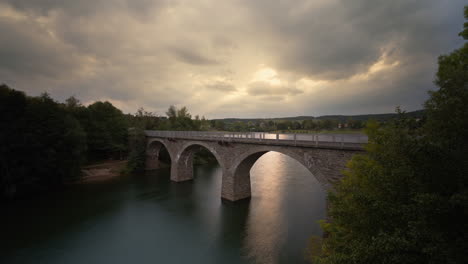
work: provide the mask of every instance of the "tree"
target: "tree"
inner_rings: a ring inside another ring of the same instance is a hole
[[[179,109],[178,110],[175,106],[171,105],[166,113],[168,117],[169,121],[168,127],[166,127],[166,129],[173,130],[199,130],[198,122],[193,122],[195,121],[191,119],[192,117],[188,110],[185,106]]]
[[[121,157],[122,153],[127,150],[127,125],[125,117],[121,111],[108,102],[96,102],[88,106],[88,110],[89,118],[86,123],[85,129],[87,134],[89,153],[92,159],[105,159],[113,156],[117,156]]]
[[[280,130],[286,130],[290,127],[288,127],[288,123],[284,122],[278,122],[276,125],[277,129]]]
[[[468,129],[466,125],[466,120],[468,120],[468,109],[467,105],[468,99],[468,42],[463,47],[455,51],[448,55],[439,56],[439,68],[437,72],[435,82],[440,89],[430,93],[431,97],[425,104],[427,119],[426,126],[428,134],[434,142],[438,142],[448,149],[452,149],[458,153],[463,149],[466,149],[468,142],[466,139],[468,135]]]
[[[177,110],[175,106],[173,105],[171,105],[166,113],[170,126],[173,127],[175,126],[175,124],[177,117]],[[171,129],[170,127],[169,129]]]
[[[244,132],[248,130],[247,127],[246,123],[245,123],[241,121],[236,121],[232,126],[233,131],[240,132]]]
[[[187,107],[183,106],[181,109],[177,110],[177,116],[178,118],[182,118],[185,119],[183,118],[191,119],[191,115],[188,110]]]
[[[458,34],[464,38],[464,39],[468,39],[468,22],[465,22],[464,25],[464,30]],[[466,20],[467,19],[468,21],[468,6],[465,6],[464,11],[464,15]]]
[[[152,112],[147,111],[143,108],[141,106],[134,115],[128,115],[128,120],[129,126],[134,128],[138,128],[142,130],[156,130],[160,129],[161,123],[160,117],[155,114]]]
[[[291,124],[291,129],[293,130],[297,130],[302,128],[302,127],[301,123],[297,121],[293,121]]]
[[[172,105],[168,108],[168,112],[167,110],[166,114],[170,120],[172,117],[174,120],[177,116],[177,110],[174,105]]]
[[[43,94],[39,97],[35,97],[29,98],[24,119],[24,131],[21,132],[24,136],[24,147],[28,150],[23,153],[22,157],[30,164],[26,165],[31,169],[30,173],[34,173],[43,184],[50,185],[61,185],[66,178],[75,178],[79,176],[80,172],[80,168],[86,149],[86,138],[85,133],[78,121],[74,118],[47,94]]]
[[[226,130],[225,129],[225,123],[221,120],[216,120],[214,126],[217,130],[222,131]]]
[[[66,106],[69,108],[74,108],[82,106],[81,102],[76,98],[73,96],[72,96],[66,99]]]
[[[307,130],[312,130],[316,128],[316,123],[312,120],[303,120],[302,125],[303,128]]]
[[[15,191],[15,185],[22,180],[23,176],[21,169],[21,161],[16,157],[20,157],[23,151],[25,150],[22,143],[22,137],[21,132],[23,129],[24,122],[22,122],[26,110],[27,102],[26,97],[24,93],[10,89],[7,85],[3,84],[0,87],[0,112],[2,113],[0,116],[0,142],[3,142],[0,145],[0,169],[0,194],[12,195]]]
[[[415,121],[399,111],[399,117],[385,125],[379,125],[375,122],[369,122],[366,131],[369,137],[366,155],[355,156],[349,164],[343,180],[336,187],[336,191],[329,194],[331,223],[322,223],[327,236],[323,243],[321,252],[312,259],[319,263],[466,263],[468,248],[466,241],[468,233],[466,226],[468,219],[468,109],[468,47],[467,43],[463,47],[439,58],[439,67],[435,82],[440,89],[430,93],[430,98],[425,104],[426,122],[422,127],[415,125]]]
[[[337,121],[328,119],[324,119],[326,120],[319,120],[318,125],[317,125],[319,129],[330,130],[335,129],[333,128],[337,127]]]
[[[127,170],[131,173],[143,171],[145,169],[146,161],[146,137],[143,130],[140,128],[133,128],[129,134],[130,138],[129,139],[129,147],[130,151],[127,164]]]
[[[355,120],[349,119],[347,122],[349,128],[354,129],[362,129],[364,126],[362,121],[360,120]]]
[[[13,195],[18,192],[22,192],[26,190],[58,187],[66,181],[80,176],[80,169],[86,149],[86,139],[84,131],[77,120],[61,105],[50,98],[48,94],[44,94],[39,97],[27,97],[22,93],[11,89],[3,84],[0,88],[0,108],[2,112],[0,119],[0,138],[2,143],[0,147],[0,154],[2,158],[0,162],[0,184],[2,188],[2,194]]]

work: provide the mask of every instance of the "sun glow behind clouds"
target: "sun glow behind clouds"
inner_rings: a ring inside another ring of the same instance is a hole
[[[467,0],[428,0],[420,3],[404,0],[385,1],[377,5],[371,0],[362,0],[359,5],[339,0],[322,0],[272,1],[266,0],[244,1],[187,0],[173,1],[126,0],[102,1],[89,0],[39,1],[0,0],[0,81],[34,96],[46,91],[61,102],[72,94],[84,102],[106,98],[115,102],[125,112],[134,113],[139,106],[162,115],[169,105],[187,106],[191,112],[213,118],[231,116],[244,117],[337,114],[347,113],[352,114],[393,111],[395,105],[400,105],[409,111],[418,109],[431,86],[437,55],[453,49],[458,37],[458,26],[464,21],[461,11]],[[393,21],[389,25],[380,21]],[[440,13],[442,7],[446,12]]]
[[[255,72],[253,77],[252,82],[265,82],[271,85],[273,85],[277,86],[281,85],[281,81],[278,77],[278,75],[277,71],[269,67],[263,67]]]

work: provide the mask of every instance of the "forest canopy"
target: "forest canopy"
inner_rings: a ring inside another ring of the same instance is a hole
[[[331,221],[322,223],[327,235],[320,248],[313,242],[311,248],[313,263],[377,263],[467,263],[468,244],[466,243],[468,214],[468,46],[466,41],[463,46],[449,54],[440,56],[435,80],[438,90],[430,92],[430,97],[425,104],[426,120],[422,123],[416,123],[401,112],[399,118],[384,125],[376,123],[368,124],[367,131],[369,142],[366,155],[356,155],[349,163],[344,179],[336,187],[336,191],[329,194],[330,207],[329,216]],[[468,40],[467,30],[468,23],[464,23],[464,31],[459,34]],[[468,20],[468,6],[464,15]]]

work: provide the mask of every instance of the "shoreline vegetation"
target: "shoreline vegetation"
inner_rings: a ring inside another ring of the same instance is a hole
[[[327,196],[329,204],[327,221],[322,221],[321,226],[325,234],[323,238],[311,237],[307,253],[311,262],[317,264],[342,264],[353,263],[357,264],[400,263],[404,264],[425,263],[467,263],[468,242],[466,244],[468,213],[468,50],[468,43],[464,42],[460,48],[439,57],[437,70],[434,82],[439,89],[429,92],[429,98],[424,104],[425,118],[418,121],[397,109],[399,118],[385,124],[369,121],[365,130],[369,138],[365,154],[355,155],[348,163],[343,178]],[[468,41],[468,21],[460,35]],[[465,18],[468,20],[468,5],[464,11]]]

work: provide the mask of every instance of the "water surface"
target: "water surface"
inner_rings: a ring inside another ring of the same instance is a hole
[[[38,198],[20,201],[3,206],[1,216],[0,263],[145,263],[305,263],[304,254],[310,235],[322,235],[317,221],[325,217],[325,193],[310,172],[295,160],[276,152],[269,152],[260,158],[251,170],[252,200],[233,203],[221,202],[221,169],[216,165],[195,166],[195,180],[183,183],[174,183],[169,181],[169,169],[156,170],[142,175],[124,176],[103,182],[79,185],[63,192]]]

